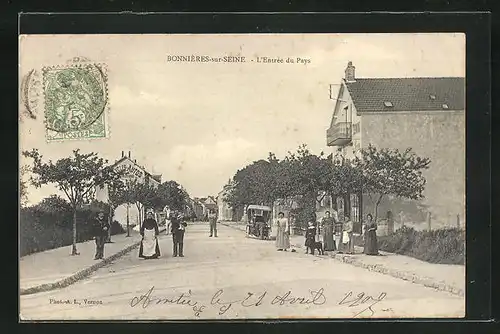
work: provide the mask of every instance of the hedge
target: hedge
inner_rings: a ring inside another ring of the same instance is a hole
[[[379,250],[408,256],[432,263],[445,264],[465,264],[465,231],[455,228],[451,228],[426,231],[417,231],[412,228],[402,227],[389,236],[378,237]]]
[[[73,223],[73,213],[69,210],[64,210],[57,212],[48,212],[36,206],[20,209],[20,256],[24,256],[30,254],[60,247],[72,245],[73,233],[72,227]],[[77,213],[77,242],[92,240],[91,225],[92,220],[95,216],[95,211],[91,210],[79,210]],[[124,233],[124,229],[116,222],[112,222],[111,233],[113,235]]]

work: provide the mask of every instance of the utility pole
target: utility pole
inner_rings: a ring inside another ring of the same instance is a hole
[[[428,231],[431,231],[431,223],[432,217],[431,212],[428,212]]]

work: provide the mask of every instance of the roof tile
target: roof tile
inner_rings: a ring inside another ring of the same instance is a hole
[[[441,78],[357,78],[355,82],[346,83],[348,89],[358,112],[391,111],[427,111],[450,110],[465,110],[465,78],[461,77],[443,77]],[[393,103],[391,107],[387,107],[387,102]],[[444,109],[442,105],[447,105],[449,109]]]

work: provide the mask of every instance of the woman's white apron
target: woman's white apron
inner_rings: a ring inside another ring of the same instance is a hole
[[[156,253],[156,240],[155,229],[147,230],[149,229],[144,229],[144,237],[142,242],[143,244],[143,255],[147,257],[152,256]]]

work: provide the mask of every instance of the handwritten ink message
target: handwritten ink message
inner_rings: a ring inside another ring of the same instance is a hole
[[[133,297],[130,303],[130,307],[135,307],[139,305],[143,308],[148,308],[150,305],[171,304],[181,305],[192,308],[195,316],[199,317],[200,313],[203,312],[206,306],[202,305],[198,302],[191,299],[191,290],[189,290],[187,294],[182,293],[174,298],[156,297],[152,296],[154,289],[153,285],[147,292],[139,297]]]
[[[178,305],[183,306],[192,310],[194,316],[199,317],[204,311],[211,310],[215,310],[218,315],[226,315],[229,311],[238,307],[249,308],[256,308],[263,305],[276,307],[280,307],[292,305],[321,306],[327,303],[326,293],[324,288],[309,290],[309,293],[305,295],[296,294],[290,290],[283,293],[272,293],[266,290],[259,292],[247,292],[240,298],[229,298],[223,289],[219,289],[213,294],[209,300],[204,301],[194,297],[191,290],[186,293],[181,293],[171,297],[155,296],[155,288],[153,285],[147,292],[138,296],[134,296],[130,301],[131,308],[140,308],[144,309],[162,305]],[[350,308],[359,307],[363,308],[353,316],[366,315],[373,316],[375,313],[374,306],[386,298],[386,292],[381,293],[375,298],[363,292],[355,295],[352,291],[343,296],[337,304]]]

